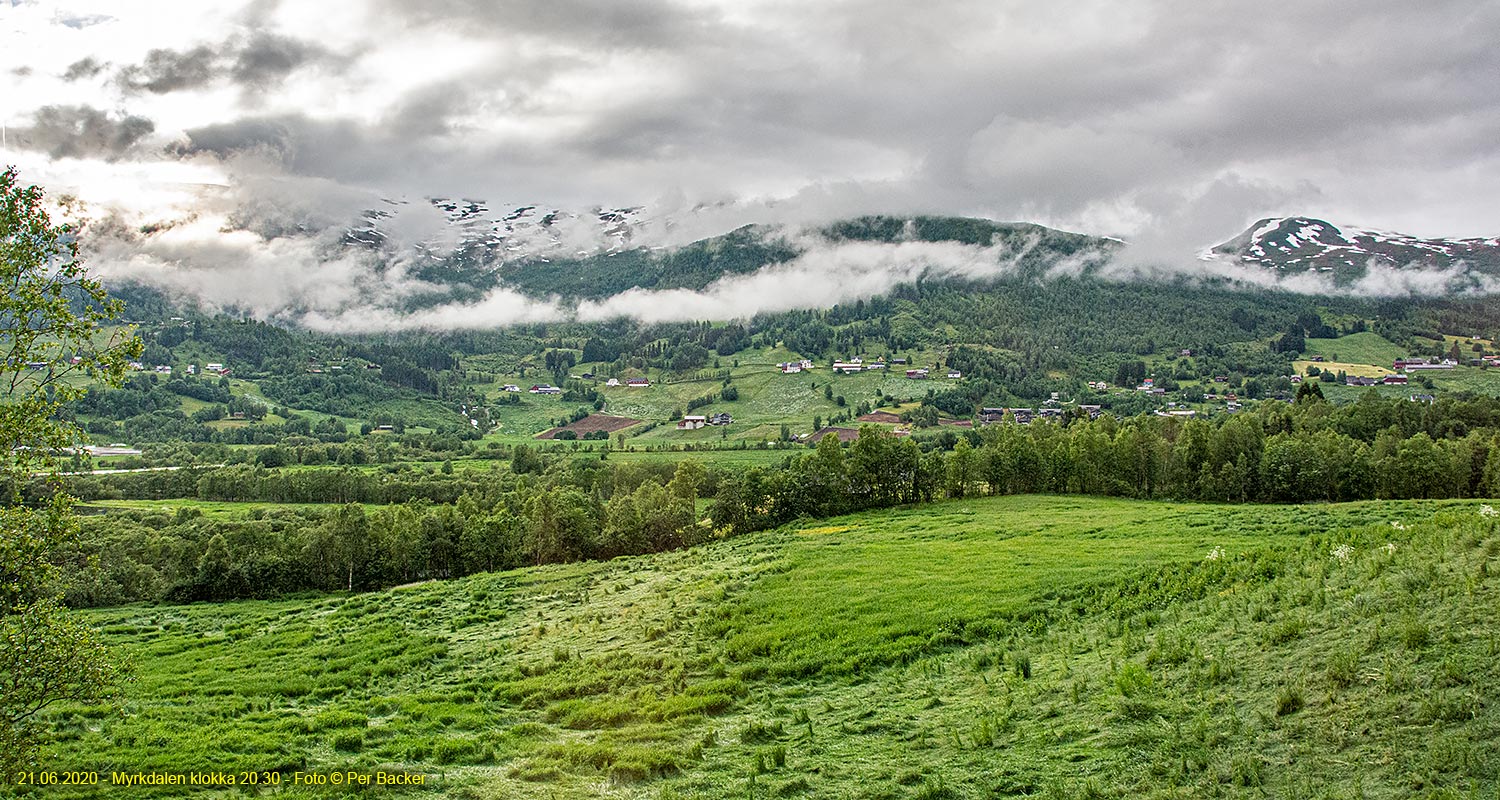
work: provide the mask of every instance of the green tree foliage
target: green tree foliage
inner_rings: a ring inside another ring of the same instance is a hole
[[[726,470],[688,460],[678,463],[616,463],[530,451],[531,468],[524,474],[497,471],[363,472],[351,469],[269,470],[243,466],[210,470],[195,478],[189,470],[88,478],[94,487],[131,486],[138,495],[171,496],[180,491],[225,499],[388,503],[372,512],[346,505],[330,511],[277,509],[240,521],[141,511],[88,519],[77,559],[97,558],[104,573],[67,583],[69,603],[106,604],[132,600],[265,597],[305,590],[348,591],[527,565],[654,552],[771,527],[794,520],[924,502],[936,498],[1028,493],[1066,493],[1229,502],[1297,502],[1494,496],[1500,487],[1500,403],[1492,399],[1424,404],[1372,396],[1347,406],[1269,403],[1253,411],[1215,419],[1075,417],[1023,425],[1006,422],[955,435],[951,429],[900,438],[868,425],[851,444],[830,436],[779,466]],[[714,499],[705,525],[694,510],[700,496]]]
[[[122,310],[87,273],[77,254],[76,231],[50,222],[39,187],[20,187],[13,167],[0,174],[0,281],[7,289],[0,297],[0,479],[5,485],[0,501],[0,683],[0,768],[8,773],[32,759],[41,733],[37,715],[59,700],[97,701],[107,696],[119,670],[91,631],[75,622],[57,603],[56,560],[77,539],[78,525],[71,512],[72,500],[58,490],[41,502],[29,503],[22,490],[34,473],[56,470],[56,454],[78,445],[81,433],[55,416],[63,403],[82,394],[65,378],[78,373],[118,386],[126,360],[138,352],[141,344],[125,333],[107,334],[105,327]]]
[[[1326,400],[1324,396],[1318,381],[1314,381],[1308,380],[1301,384],[1296,394],[1295,401],[1299,404],[1310,402],[1316,402]]]

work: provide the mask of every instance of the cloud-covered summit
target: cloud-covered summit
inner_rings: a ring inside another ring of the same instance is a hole
[[[204,267],[248,232],[260,238],[264,256],[287,248],[264,231],[341,224],[382,198],[481,197],[567,209],[647,207],[717,233],[751,222],[806,225],[866,214],[949,214],[1026,221],[1130,239],[1139,259],[1190,266],[1198,252],[1256,220],[1307,208],[1319,216],[1440,237],[1492,237],[1500,210],[1500,96],[1492,90],[1500,70],[1500,5],[1446,0],[1418,5],[1380,0],[1357,7],[1321,0],[1273,8],[1237,0],[991,4],[961,1],[788,4],[770,0],[489,2],[364,0],[117,3],[106,0],[16,0],[0,8],[0,65],[10,77],[0,113],[6,132],[0,160],[20,166],[24,178],[105,207],[128,229],[195,231],[205,248],[178,247],[179,262]]]

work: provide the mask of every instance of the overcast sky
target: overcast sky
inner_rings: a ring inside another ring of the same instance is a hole
[[[1185,0],[1010,2],[855,2],[608,0],[326,0],[322,2],[233,1],[0,0],[0,119],[6,128],[0,161],[20,166],[24,179],[114,210],[128,226],[181,224],[202,240],[258,216],[295,208],[294,224],[340,224],[377,197],[453,196],[571,208],[641,205],[667,213],[703,204],[730,209],[723,223],[825,218],[875,212],[960,214],[1029,221],[1145,242],[1167,254],[1229,239],[1258,217],[1297,213],[1428,236],[1494,236],[1500,226],[1500,2],[1467,0],[1264,3]]]

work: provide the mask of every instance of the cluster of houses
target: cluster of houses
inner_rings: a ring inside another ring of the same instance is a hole
[[[925,380],[932,376],[929,369],[925,368],[911,369],[905,371],[905,378],[913,380]],[[949,370],[946,374],[947,379],[957,380],[962,378],[962,373],[957,370]]]
[[[608,387],[614,387],[625,386],[629,388],[647,388],[652,384],[645,378],[629,378],[622,382],[616,378],[609,378],[605,384]]]
[[[346,367],[346,363],[342,362],[338,363],[331,363],[326,365],[314,359],[310,358],[305,369],[308,374],[325,374],[331,372],[342,372]],[[365,369],[380,369],[378,364],[369,363],[365,365]]]
[[[1409,381],[1408,376],[1403,374],[1394,374],[1381,377],[1351,376],[1346,376],[1345,384],[1349,386],[1403,385],[1407,385]]]
[[[169,365],[157,365],[149,367],[138,361],[127,362],[127,368],[133,371],[145,371],[149,370],[160,375],[169,376],[173,374],[173,368]],[[225,364],[215,362],[211,362],[204,365],[202,372],[206,375],[228,376],[232,372]],[[196,375],[199,371],[197,365],[189,364],[184,367],[184,372],[189,375]],[[70,362],[74,364],[80,363],[80,359],[74,357]]]
[[[606,381],[605,385],[609,387],[625,386],[631,388],[646,388],[651,385],[648,379],[642,378],[631,378],[621,381],[615,378],[611,378]],[[527,391],[532,394],[545,395],[559,395],[564,392],[562,388],[546,384],[532,385]],[[520,387],[514,384],[506,384],[500,390],[504,392],[513,392],[517,393],[521,391]]]
[[[1149,377],[1144,379],[1142,383],[1136,387],[1136,391],[1149,394],[1155,396],[1162,396],[1166,394],[1166,389],[1155,386],[1154,379]]]
[[[686,415],[677,423],[677,430],[695,430],[711,425],[715,426],[732,424],[733,418],[729,413],[720,412],[712,415]]]
[[[866,363],[859,357],[853,357],[847,360],[837,360],[831,363],[832,373],[837,374],[852,374],[862,372],[887,370],[888,366],[883,360]],[[776,365],[783,374],[793,374],[814,369],[812,360],[803,359],[795,362],[781,362]],[[931,377],[931,370],[924,368],[905,369],[905,377],[914,380],[925,380]],[[959,370],[949,370],[946,374],[947,378],[955,380],[963,378]],[[906,365],[907,358],[894,358],[891,363],[897,365]]]
[[[850,374],[865,371],[875,371],[888,369],[884,362],[872,362],[866,365],[860,357],[854,357],[846,361],[835,361],[832,365],[833,372],[837,374]]]
[[[1451,370],[1457,365],[1453,359],[1444,359],[1438,362],[1432,362],[1416,359],[1399,359],[1393,362],[1393,370],[1400,372],[1406,372],[1428,370]]]
[[[1417,359],[1398,359],[1393,362],[1392,368],[1397,373],[1378,377],[1354,376],[1346,376],[1344,384],[1351,386],[1408,385],[1411,373],[1430,371],[1445,371],[1454,369],[1457,365],[1451,358],[1433,362]],[[1496,365],[1500,365],[1500,359],[1496,359]]]
[[[130,361],[125,365],[128,370],[138,372],[149,371],[156,374],[169,376],[173,374],[174,368],[169,365],[153,365],[149,366],[140,361]],[[224,376],[230,375],[231,370],[222,363],[211,362],[203,366],[203,373]],[[39,370],[48,369],[54,366],[54,362],[42,361],[34,361],[24,363],[26,369]],[[196,375],[199,371],[197,365],[189,364],[184,367],[184,372],[189,375]],[[79,356],[72,356],[67,359],[68,365],[77,366],[83,363],[83,358]],[[13,362],[13,367],[20,363]]]
[[[997,408],[991,407],[981,408],[978,418],[980,425],[988,425],[1003,422],[1007,414],[1018,424],[1028,425],[1037,420],[1060,420],[1066,411],[1052,403],[1039,408]],[[1091,419],[1097,419],[1102,413],[1101,405],[1081,404],[1077,408]]]

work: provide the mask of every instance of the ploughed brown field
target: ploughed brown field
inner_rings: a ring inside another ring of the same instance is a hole
[[[574,431],[581,439],[585,434],[599,431],[610,433],[641,423],[643,420],[633,418],[600,414],[592,414],[566,426],[553,428],[537,435],[538,439],[555,439],[558,433],[565,430]]]
[[[898,424],[902,421],[899,415],[884,411],[876,411],[859,417],[858,416],[857,421],[864,423]]]

